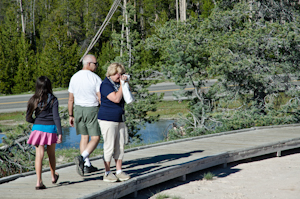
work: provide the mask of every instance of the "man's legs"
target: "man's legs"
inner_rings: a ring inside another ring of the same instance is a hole
[[[75,106],[75,112],[74,110],[75,116],[75,125],[77,133],[81,134],[80,149],[81,156],[77,156],[74,160],[76,165],[77,165],[77,171],[80,175],[84,175],[84,170],[86,170],[85,172],[88,173],[92,172],[97,171],[97,168],[93,167],[92,166],[89,160],[89,156],[94,150],[97,146],[99,142],[100,138],[100,128],[97,120],[98,108],[99,107],[87,107]],[[91,136],[91,140],[89,142],[89,136]]]
[[[88,158],[90,153],[91,154],[94,151],[98,144],[100,140],[100,136],[91,136],[91,140],[89,142],[89,136],[87,135],[81,135],[80,148],[81,156],[84,158],[82,159],[88,163],[84,165],[90,167],[91,165]]]
[[[94,172],[98,170],[97,168],[92,166],[89,160],[89,156],[94,150],[97,146],[100,140],[100,136],[91,136],[91,140],[89,142],[89,135],[81,135],[80,148],[81,155],[76,157],[75,158],[75,163],[77,166],[77,171],[79,175],[83,176],[85,172],[86,173],[89,173]]]
[[[80,152],[83,157],[84,162],[85,160],[84,166],[86,166],[90,167],[91,165],[90,161],[89,160],[89,154],[91,153],[85,154],[88,152],[83,153],[87,147],[87,146],[89,142],[89,136],[87,135],[81,135],[80,146]]]

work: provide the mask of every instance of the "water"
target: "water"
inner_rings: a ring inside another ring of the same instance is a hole
[[[0,143],[2,143],[2,138],[5,137],[5,134],[0,134]]]
[[[141,134],[141,138],[143,139],[142,143],[144,144],[148,144],[163,140],[166,136],[167,130],[171,128],[171,124],[175,121],[173,120],[161,120],[157,122],[145,125],[145,128],[143,128],[137,133]],[[71,127],[66,127],[64,128],[63,129],[63,139],[62,143],[56,145],[56,149],[71,148],[79,148],[80,137],[82,137],[80,135],[76,135],[76,131],[75,128]],[[103,144],[101,142],[98,146],[98,148],[102,148]],[[5,135],[4,134],[0,134],[0,138],[4,137]],[[2,143],[2,139],[0,139],[0,143]]]

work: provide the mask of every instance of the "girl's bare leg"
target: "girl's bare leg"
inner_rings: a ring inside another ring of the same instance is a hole
[[[40,146],[36,146],[36,152],[35,163],[35,167],[37,178],[37,185],[35,186],[39,187],[42,183],[42,163],[44,155],[44,145],[38,145]]]
[[[48,145],[47,148],[47,152],[49,159],[49,164],[51,173],[52,181],[56,180],[55,179],[55,175],[56,163],[55,152],[55,148],[56,144],[55,143],[51,145]]]

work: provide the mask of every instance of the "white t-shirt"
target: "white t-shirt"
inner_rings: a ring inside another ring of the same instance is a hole
[[[101,91],[100,90],[100,86],[102,82],[101,78],[93,72],[89,70],[80,70],[72,76],[71,81],[70,79],[69,87],[68,91],[74,95],[74,101],[75,105],[79,105],[84,107],[88,107],[97,106],[99,105],[98,97],[96,93]]]

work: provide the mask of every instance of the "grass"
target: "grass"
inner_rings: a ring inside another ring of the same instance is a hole
[[[162,193],[158,193],[160,194],[156,194],[158,195],[154,198],[157,199],[163,199],[167,198],[176,199],[181,199],[181,197],[177,196],[170,196],[166,194]]]
[[[19,111],[21,112],[4,113],[0,113],[0,120],[8,120],[21,121],[25,121],[25,112],[23,111]]]
[[[188,114],[188,110],[187,108],[189,100],[185,100],[180,102],[176,101],[164,101],[157,103],[157,108],[156,112],[148,112],[147,114],[150,116],[154,116],[159,114],[161,119],[179,118],[179,114],[185,115]]]
[[[212,179],[216,176],[212,173],[210,172],[206,173],[203,174],[203,179],[208,180],[214,180]]]
[[[24,124],[26,122],[25,119],[25,112],[23,111],[18,111],[20,112],[4,113],[0,113],[0,132],[6,132],[15,128],[16,128],[17,124]]]

